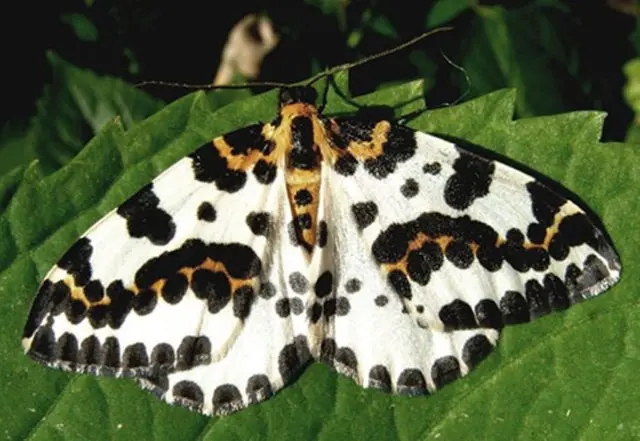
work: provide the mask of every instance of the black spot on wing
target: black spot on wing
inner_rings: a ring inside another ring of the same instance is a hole
[[[212,401],[214,414],[225,415],[236,411],[244,406],[243,400],[239,390],[235,385],[229,384],[224,384],[217,387],[214,392]]]
[[[504,323],[508,325],[528,322],[530,319],[528,306],[526,301],[522,294],[516,291],[507,291],[501,299],[499,306],[504,319]]]
[[[346,347],[340,347],[336,350],[334,360],[335,363],[341,372],[342,373],[349,376],[354,377],[357,375],[358,361],[354,351],[350,348],[345,346]]]
[[[271,227],[272,220],[270,214],[266,212],[250,212],[246,218],[246,222],[253,234],[258,235],[267,236],[269,231]]]
[[[68,363],[76,363],[78,358],[79,351],[78,342],[75,336],[67,332],[61,335],[57,342],[55,350],[54,359],[62,361]]]
[[[411,286],[405,273],[400,270],[394,270],[389,272],[387,276],[387,280],[396,293],[402,297],[410,300],[412,297],[412,291]]]
[[[592,287],[596,286],[601,282],[607,280],[610,276],[609,270],[599,257],[593,254],[589,254],[583,262],[583,267],[581,271],[576,265],[570,265],[566,271],[566,286],[570,292],[573,301],[578,301],[590,295],[589,291]]]
[[[86,298],[89,302],[94,303],[99,302],[104,296],[104,288],[99,280],[93,280],[85,286],[83,291]]]
[[[394,263],[399,261],[406,254],[408,247],[408,243],[413,237],[413,231],[409,226],[398,224],[392,224],[376,238],[372,246],[372,252],[375,258],[378,263]]]
[[[182,380],[174,385],[172,389],[172,394],[179,404],[183,404],[195,407],[201,406],[204,401],[204,394],[201,388],[194,382],[186,380]]]
[[[117,209],[117,213],[127,220],[127,230],[132,237],[139,238],[145,237],[151,241],[154,245],[165,245],[174,237],[176,227],[171,216],[163,210],[158,208],[160,200],[153,191],[153,185],[151,182],[140,190]]]
[[[191,286],[194,293],[199,299],[206,300],[209,312],[213,314],[217,313],[225,307],[231,299],[231,286],[227,277],[223,272],[217,271],[213,271],[206,269],[198,269],[193,274],[191,282]]]
[[[276,293],[276,289],[274,285],[270,282],[268,281],[264,281],[261,285],[258,294],[263,299],[267,300],[273,297]]]
[[[292,380],[302,367],[306,365],[311,360],[311,356],[306,337],[302,336],[297,336],[292,343],[285,345],[280,352],[278,358],[278,368],[283,380],[285,384]]]
[[[329,318],[335,315],[336,313],[336,299],[334,298],[330,298],[326,300],[325,300],[323,305],[322,306],[323,310],[322,314],[326,317],[324,318]]]
[[[351,209],[355,220],[359,230],[361,230],[372,224],[375,220],[378,214],[378,206],[372,200],[367,202],[360,202],[352,205]]]
[[[545,227],[552,225],[556,214],[560,208],[566,201],[566,199],[560,196],[542,184],[536,181],[533,181],[526,184],[527,191],[528,191],[531,198],[532,210],[535,217],[542,226]]]
[[[107,288],[106,293],[110,300],[109,309],[107,316],[107,320],[110,326],[115,329],[119,328],[123,324],[126,317],[132,309],[135,301],[135,296],[133,292],[124,288],[122,281],[118,280],[111,283]]]
[[[498,306],[492,299],[483,299],[475,305],[475,313],[479,326],[487,328],[500,329],[504,326],[502,315]]]
[[[455,161],[453,165],[455,172],[448,180],[445,186],[444,197],[447,204],[453,208],[460,210],[468,208],[475,200],[488,194],[493,175],[495,168],[495,164],[491,161],[463,151],[458,149],[460,155]]]
[[[172,305],[178,304],[182,299],[186,293],[189,284],[187,279],[185,275],[181,273],[175,273],[174,275],[170,276],[166,279],[162,289],[162,296],[164,300],[168,303]]]
[[[391,378],[388,370],[385,366],[381,365],[376,365],[371,368],[369,375],[369,387],[377,389],[381,391],[389,393],[392,391]]]
[[[239,243],[229,243],[225,244],[213,243],[206,244],[200,240],[193,239],[185,242],[180,248],[164,253],[157,257],[149,260],[136,272],[135,277],[136,286],[141,289],[149,288],[160,279],[165,279],[173,275],[183,268],[200,266],[208,258],[214,261],[222,263],[230,276],[237,279],[247,280],[258,275],[262,266],[261,260],[250,247]]]
[[[531,319],[537,318],[550,312],[549,299],[549,294],[537,280],[533,279],[526,282],[525,285],[525,294],[529,309]]]
[[[289,283],[293,291],[298,294],[305,294],[309,287],[309,283],[306,277],[302,273],[298,272],[292,272],[289,277]]]
[[[253,171],[254,175],[257,181],[265,185],[271,184],[275,180],[277,173],[277,166],[266,161],[261,159],[256,162]]]
[[[443,323],[447,331],[463,329],[469,329],[477,327],[477,326],[474,314],[469,304],[460,299],[456,299],[441,308],[439,312],[439,318]]]
[[[67,304],[65,315],[68,321],[73,324],[78,324],[86,317],[87,309],[85,305],[82,301],[78,300],[70,300]]]
[[[35,359],[42,361],[52,361],[55,355],[56,341],[54,333],[49,325],[45,325],[38,329],[31,343],[31,346],[29,350],[29,355]]]
[[[334,165],[334,169],[341,175],[346,176],[350,176],[354,174],[358,165],[358,161],[350,153],[346,153],[338,157]]]
[[[241,170],[234,170],[229,168],[227,160],[220,155],[213,143],[209,142],[198,149],[189,155],[192,160],[192,167],[195,179],[202,182],[212,183],[214,182],[219,190],[231,193],[238,191],[245,185],[247,177],[245,172]]]
[[[378,295],[374,300],[374,302],[377,306],[382,307],[386,306],[388,302],[388,298],[386,295],[380,294],[382,295]]]
[[[362,282],[358,279],[357,278],[353,278],[348,280],[345,284],[345,291],[350,294],[356,293],[360,290],[362,286]]]
[[[313,324],[317,323],[320,319],[322,315],[323,311],[323,308],[319,303],[315,302],[308,308],[307,312],[307,316],[310,322]]]
[[[120,345],[118,341],[115,337],[107,337],[102,345],[102,351],[100,356],[100,360],[99,364],[109,368],[115,369],[119,368],[121,364],[120,353]]]
[[[425,377],[419,369],[405,369],[400,374],[397,381],[397,394],[411,396],[422,395],[428,394]]]
[[[422,169],[425,174],[429,174],[436,175],[440,173],[441,169],[441,164],[438,162],[435,162],[431,163],[426,163],[423,167],[423,169]]]
[[[260,259],[255,253],[252,248],[246,245],[238,243],[222,244],[214,244],[210,244],[210,255],[213,260],[217,260],[223,263],[229,274],[233,277],[239,279],[249,279],[258,275],[262,267],[262,263]]]
[[[344,297],[339,297],[335,300],[336,304],[336,315],[340,316],[344,316],[348,314],[351,308],[350,302],[348,298]]]
[[[320,248],[322,248],[326,246],[328,238],[328,230],[327,223],[323,220],[321,220],[318,225],[318,236],[317,243]]]
[[[407,179],[400,189],[402,195],[407,198],[411,198],[417,195],[419,191],[419,185],[417,181],[411,178]]]
[[[246,390],[249,404],[255,404],[268,398],[273,395],[273,391],[271,383],[266,375],[262,374],[252,375],[248,380]]]
[[[546,274],[543,281],[545,290],[548,294],[549,305],[555,310],[562,310],[567,308],[570,306],[570,302],[568,290],[564,282],[559,277],[554,274]]]
[[[107,325],[108,321],[109,307],[106,305],[94,305],[89,308],[87,312],[87,316],[90,324],[94,329],[99,329]]]
[[[217,214],[215,209],[212,204],[207,202],[203,202],[198,208],[197,215],[198,219],[204,221],[209,222],[213,222],[216,220]]]
[[[157,304],[157,295],[153,290],[149,289],[143,289],[136,295],[133,301],[133,308],[138,315],[146,315],[151,313]]]
[[[263,124],[254,124],[249,126],[238,129],[224,135],[223,136],[224,141],[231,147],[231,154],[236,155],[247,155],[252,150],[264,151],[268,146],[268,142],[262,135]]]
[[[167,343],[159,343],[153,348],[151,355],[151,365],[165,371],[173,367],[175,360],[175,353],[172,346]]]
[[[314,287],[314,292],[318,298],[323,298],[329,295],[333,290],[333,274],[329,271],[324,271],[318,278]]]
[[[92,269],[89,260],[93,252],[93,248],[89,239],[85,237],[78,240],[62,257],[57,264],[57,266],[65,270],[74,278],[74,282],[76,286],[84,286],[89,283],[92,273]]]
[[[123,353],[122,359],[122,363],[123,367],[131,369],[147,367],[149,364],[149,359],[144,343],[136,343],[126,347]]]
[[[479,364],[482,360],[486,358],[493,349],[493,346],[490,342],[487,337],[481,334],[478,334],[468,339],[463,348],[462,353],[462,359],[470,369]]]
[[[251,309],[252,303],[255,297],[253,288],[245,285],[235,290],[232,297],[233,299],[233,308],[234,316],[241,320],[245,320],[249,316]]]
[[[289,317],[291,311],[290,310],[290,303],[288,298],[281,298],[276,302],[275,307],[276,314],[282,318],[286,318]]]
[[[210,363],[211,359],[211,343],[207,336],[189,336],[184,337],[176,352],[176,370],[186,370],[196,366]]]
[[[321,344],[320,351],[320,360],[324,362],[333,367],[333,364],[337,350],[337,345],[334,339],[330,338],[324,338]]]
[[[449,383],[461,377],[461,372],[458,360],[452,356],[446,356],[440,358],[435,361],[431,369],[431,376],[436,388],[440,388]]]
[[[100,342],[96,336],[92,335],[83,340],[80,346],[78,357],[78,363],[82,365],[92,366],[93,365],[98,365],[100,361],[102,350]]]
[[[392,125],[387,135],[387,140],[383,145],[383,154],[373,159],[367,159],[364,164],[367,171],[373,176],[379,179],[385,178],[396,170],[398,163],[406,161],[414,155],[416,149],[415,132],[404,126],[396,126]]]
[[[55,304],[53,300],[55,289],[55,284],[48,280],[44,280],[37,293],[31,307],[25,328],[23,333],[23,337],[27,338],[31,337]],[[67,287],[67,294],[62,296],[67,299],[71,292]],[[58,282],[65,286],[64,282]]]

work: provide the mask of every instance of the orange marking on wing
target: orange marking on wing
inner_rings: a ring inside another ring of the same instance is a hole
[[[386,121],[379,121],[371,132],[371,141],[351,141],[347,147],[347,150],[355,157],[361,160],[371,159],[379,157],[384,154],[384,145],[387,141],[389,132],[391,128],[390,122]]]
[[[256,149],[250,149],[248,155],[242,154],[236,155],[232,153],[232,148],[229,144],[225,142],[224,138],[220,137],[214,140],[213,143],[222,158],[227,159],[227,168],[234,170],[243,170],[245,171],[255,164],[263,156],[261,152]]]
[[[70,291],[70,295],[71,299],[78,300],[82,302],[86,308],[93,306],[103,305],[107,305],[111,303],[111,299],[105,295],[97,302],[92,302],[88,300],[86,296],[84,291],[84,287],[79,287],[75,285],[73,278],[69,277],[62,281],[69,287]]]
[[[442,253],[444,254],[448,245],[455,239],[451,236],[429,237],[420,231],[408,244],[407,251],[403,257],[397,262],[383,265],[384,269],[388,272],[395,270],[399,270],[409,276],[407,269],[408,261],[408,257],[411,251],[420,249],[424,243],[430,242],[438,245]],[[569,208],[560,211],[555,215],[553,224],[547,227],[545,237],[543,243],[539,244],[530,242],[526,239],[522,245],[523,249],[532,249],[541,248],[548,252],[551,241],[557,233],[558,234],[560,224],[564,218],[570,215],[581,212],[578,207],[572,204]],[[476,259],[480,246],[478,243],[472,241],[466,242]],[[496,240],[495,247],[499,247],[507,242],[505,238],[499,236]]]

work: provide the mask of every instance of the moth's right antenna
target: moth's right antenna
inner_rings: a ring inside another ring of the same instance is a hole
[[[461,66],[455,63],[441,50],[440,52],[442,56],[447,62],[449,64],[456,69],[460,71],[464,74],[466,82],[467,87],[464,93],[460,96],[452,103],[441,103],[444,105],[456,105],[470,94],[472,89],[471,86],[471,81],[469,76],[466,70]]]
[[[334,74],[337,72],[350,69],[383,57],[387,56],[404,49],[428,37],[437,33],[449,31],[455,29],[452,27],[444,27],[429,31],[417,36],[410,40],[390,49],[368,56],[360,60],[332,67],[316,75],[306,82],[305,85],[309,86],[323,78]]]

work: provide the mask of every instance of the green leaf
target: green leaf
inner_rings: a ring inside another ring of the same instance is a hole
[[[339,0],[304,0],[304,2],[317,8],[324,14],[328,15],[331,14],[338,14],[348,5],[349,1]]]
[[[0,132],[0,176],[20,165],[28,163],[32,158],[32,153],[27,147],[25,139],[25,129],[19,125],[10,123],[5,123]]]
[[[577,70],[577,50],[571,45],[570,24],[567,14],[558,7],[545,7],[535,4],[530,4],[525,7],[514,9],[508,9],[498,6],[479,6],[473,9],[477,15],[465,40],[465,54],[461,61],[470,79],[474,97],[504,87],[512,87],[518,90],[516,109],[520,116],[540,115],[557,113],[573,107],[572,103],[585,100]]]
[[[640,58],[636,58],[629,61],[622,67],[627,81],[624,88],[624,96],[628,104],[632,109],[637,117],[640,117]]]
[[[60,18],[62,22],[71,26],[78,38],[82,41],[89,42],[95,42],[98,38],[98,30],[92,21],[85,15],[77,13],[71,13],[67,14],[62,14]]]
[[[369,20],[367,24],[374,32],[383,36],[391,38],[399,38],[395,27],[391,21],[386,17],[382,15],[376,15]]]
[[[0,214],[5,210],[18,187],[25,171],[26,166],[18,166],[5,173],[0,175]]]
[[[125,128],[130,128],[137,122],[156,112],[162,107],[163,103],[152,98],[142,91],[131,86],[118,79],[107,77],[100,77],[90,71],[77,68],[52,53],[48,53],[48,58],[53,70],[53,83],[45,89],[44,95],[37,103],[37,114],[31,123],[26,141],[27,147],[30,151],[29,160],[39,158],[46,173],[54,171],[74,157],[91,138],[100,131],[105,124],[118,115]]]
[[[425,23],[425,29],[434,28],[444,24],[452,20],[471,7],[471,0],[437,0],[433,6],[429,11]]]
[[[263,439],[269,440],[334,439],[443,440],[631,440],[640,437],[640,388],[635,387],[640,356],[640,312],[636,295],[640,290],[640,236],[637,224],[640,153],[633,145],[599,143],[604,115],[598,112],[582,112],[512,121],[516,93],[504,89],[457,106],[425,112],[408,124],[416,129],[457,137],[517,160],[553,178],[575,192],[600,215],[619,250],[624,267],[623,281],[604,295],[563,312],[541,318],[534,323],[505,329],[498,349],[467,377],[428,397],[400,397],[363,389],[320,364],[314,364],[294,383],[264,403],[223,418],[209,418],[165,404],[141,390],[130,380],[73,375],[42,367],[23,356],[19,341],[28,310],[40,280],[59,257],[88,227],[172,163],[212,137],[254,122],[274,118],[276,91],[239,100],[212,112],[207,97],[200,92],[180,99],[126,132],[119,121],[109,123],[71,162],[52,175],[23,183],[0,218],[0,353],[0,379],[4,393],[0,405],[0,425],[4,438],[34,440],[129,440],[133,439],[178,440]],[[414,82],[358,98],[359,104],[402,103],[409,91],[421,95]],[[354,107],[331,91],[325,113],[338,115]]]

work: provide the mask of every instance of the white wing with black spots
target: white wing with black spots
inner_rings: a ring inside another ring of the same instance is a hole
[[[23,343],[30,357],[52,366],[74,371],[139,378],[142,385],[169,401],[188,406],[208,414],[225,414],[264,399],[283,386],[309,358],[304,315],[284,315],[276,306],[289,296],[290,290],[283,282],[286,273],[303,270],[300,250],[289,245],[285,226],[291,222],[283,174],[263,164],[259,174],[253,166],[242,170],[231,170],[232,157],[222,158],[211,142],[181,160],[92,227],[62,258],[46,276],[34,302],[24,334]],[[235,133],[234,145],[241,145],[241,133]],[[249,139],[247,144],[260,142]]]
[[[349,155],[337,162],[327,177],[329,237],[333,237],[336,249],[335,263],[337,298],[348,298],[350,313],[333,319],[321,356],[363,385],[406,394],[427,393],[464,374],[489,353],[504,325],[525,322],[598,294],[619,280],[620,266],[616,253],[603,234],[581,208],[535,179],[507,165],[482,157],[441,139],[403,127],[390,126],[381,148],[369,144],[378,125],[353,119],[338,120],[341,136],[350,140]],[[346,289],[350,285],[360,287],[354,293]]]

